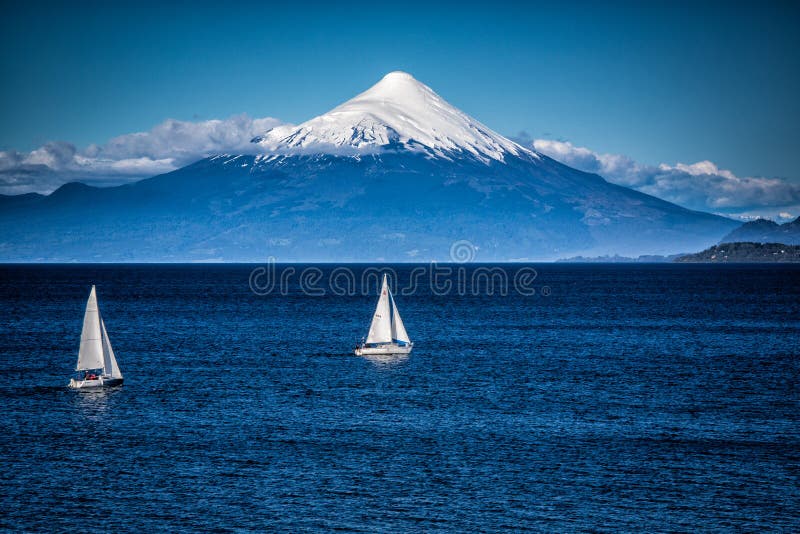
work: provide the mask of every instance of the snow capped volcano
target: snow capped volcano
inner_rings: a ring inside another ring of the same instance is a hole
[[[538,154],[521,146],[493,131],[445,101],[430,88],[406,72],[396,71],[388,74],[368,90],[328,112],[296,126],[288,125],[277,127],[254,139],[265,151],[281,154],[330,154],[343,155],[380,152],[390,150],[410,150],[441,158],[461,157],[471,155],[484,162],[493,160],[504,161],[507,155],[538,158]]]
[[[95,188],[73,182],[46,196],[0,197],[0,261],[19,261],[261,261],[269,256],[286,262],[454,261],[452,244],[468,241],[480,252],[479,261],[544,260],[575,256],[666,254],[706,249],[739,224],[734,221],[690,210],[608,182],[598,175],[578,171],[508,140],[457,109],[408,74],[394,71],[363,93],[327,113],[299,125],[278,127],[253,140],[263,154],[215,155],[169,173],[119,187]]]

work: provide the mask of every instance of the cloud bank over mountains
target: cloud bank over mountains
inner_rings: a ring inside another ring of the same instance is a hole
[[[82,150],[67,142],[50,142],[28,153],[12,150],[0,151],[0,194],[13,194],[31,192],[48,193],[67,182],[78,181],[93,185],[116,185],[171,171],[210,155],[222,153],[253,154],[259,148],[250,142],[252,138],[280,124],[279,120],[272,118],[251,118],[243,114],[223,120],[187,121],[168,119],[146,132],[131,133],[116,137],[101,145],[92,145]]]
[[[729,170],[721,169],[711,161],[702,161],[691,164],[678,163],[674,164],[644,165],[624,155],[598,153],[584,147],[578,147],[568,142],[538,139],[532,142],[532,146],[538,151],[572,167],[601,175],[610,182],[637,190],[689,208],[746,218],[751,218],[762,215],[789,219],[800,212],[800,184],[794,184],[778,178],[752,177],[738,177]]]
[[[101,145],[92,145],[81,150],[67,142],[50,142],[30,152],[0,151],[0,194],[15,194],[31,192],[48,193],[67,182],[78,181],[98,186],[116,185],[171,171],[210,155],[223,153],[254,154],[265,150],[250,140],[283,123],[275,118],[251,118],[243,114],[223,120],[187,121],[168,119],[146,132],[131,133],[116,137]],[[739,177],[709,161],[669,164],[645,165],[623,155],[600,153],[562,141],[538,139],[530,143],[536,150],[577,169],[599,174],[609,181],[694,209],[749,218],[760,215],[782,218],[795,217],[800,211],[800,185],[776,178],[754,177]]]

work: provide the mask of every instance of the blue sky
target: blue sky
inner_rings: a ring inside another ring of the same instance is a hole
[[[644,165],[690,163],[709,160],[739,176],[777,177],[800,184],[800,31],[800,9],[796,3],[754,4],[677,2],[471,3],[305,4],[256,2],[221,4],[186,2],[168,4],[87,2],[71,3],[19,2],[5,5],[0,27],[3,80],[0,104],[0,150],[30,151],[50,141],[66,141],[80,148],[126,133],[148,130],[168,118],[195,121],[244,114],[298,123],[321,113],[367,88],[391,70],[406,70],[460,108],[504,135],[563,141],[601,153],[622,154]]]

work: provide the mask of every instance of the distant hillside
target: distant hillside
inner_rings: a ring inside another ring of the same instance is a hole
[[[736,242],[713,246],[701,252],[678,257],[673,261],[683,263],[800,263],[800,246],[777,243]]]
[[[726,243],[751,242],[758,243],[781,243],[795,245],[800,245],[800,216],[793,221],[782,224],[778,224],[770,220],[760,219],[746,223],[726,235],[719,243]]]

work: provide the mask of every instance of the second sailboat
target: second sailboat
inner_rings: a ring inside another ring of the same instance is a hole
[[[388,285],[387,275],[384,273],[380,295],[367,338],[355,348],[355,355],[378,355],[409,354],[413,348],[413,344],[409,338],[402,320],[395,304],[394,299]]]

